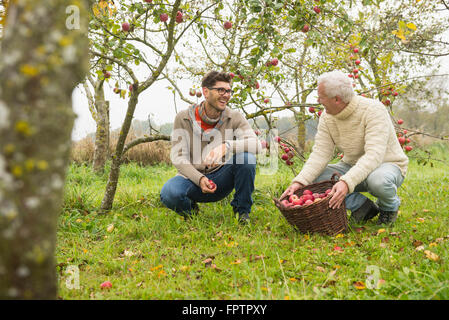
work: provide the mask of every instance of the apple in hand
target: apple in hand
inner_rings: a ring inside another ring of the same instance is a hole
[[[215,189],[216,188],[216,184],[211,180],[210,179],[208,180],[210,187],[210,189]]]

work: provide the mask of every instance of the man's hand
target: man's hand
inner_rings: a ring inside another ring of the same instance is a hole
[[[203,193],[213,193],[216,191],[217,187],[216,184],[213,189],[212,186],[209,182],[209,180],[207,177],[203,176],[200,180],[200,187]]]
[[[333,187],[330,193],[332,197],[329,201],[329,207],[333,209],[338,208],[340,208],[341,205],[345,199],[346,195],[347,195],[349,190],[347,185],[346,182],[342,181],[338,181]]]
[[[293,182],[284,192],[281,196],[280,199],[281,199],[285,196],[289,196],[293,194],[299,189],[303,187],[303,185],[301,183],[297,182]]]
[[[227,151],[226,145],[227,144],[223,143],[213,149],[212,149],[206,157],[204,163],[206,165],[213,167],[217,166],[221,161],[222,157],[226,155]]]

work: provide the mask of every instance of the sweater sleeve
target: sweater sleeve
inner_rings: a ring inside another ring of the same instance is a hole
[[[204,175],[195,168],[192,164],[190,160],[190,141],[191,141],[189,132],[185,129],[182,128],[182,117],[176,116],[171,137],[171,142],[172,146],[170,155],[171,157],[171,161],[178,171],[181,174],[190,180],[194,183],[199,186],[200,180]]]
[[[339,178],[347,183],[349,189],[349,193],[352,193],[357,185],[367,178],[367,176],[381,164],[385,156],[389,135],[391,121],[387,112],[384,107],[380,108],[376,106],[373,106],[368,109],[365,124],[365,135],[364,154],[349,171]]]
[[[261,143],[256,135],[254,131],[251,127],[247,119],[239,112],[235,112],[233,116],[237,117],[236,118],[236,128],[234,131],[235,137],[236,135],[236,140],[226,140],[230,146],[230,150],[234,153],[249,152],[255,154],[259,153],[262,149]]]
[[[319,119],[317,132],[312,152],[303,167],[301,171],[293,180],[293,182],[298,182],[304,185],[308,185],[312,183],[323,171],[329,162],[332,158],[335,148],[335,144],[331,136],[325,120],[325,115]]]

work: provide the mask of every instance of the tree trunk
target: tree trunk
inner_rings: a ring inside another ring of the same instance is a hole
[[[93,169],[95,173],[100,174],[104,173],[104,168],[109,152],[109,102],[105,101],[104,94],[104,89],[102,85],[95,88],[95,101],[94,101],[96,109],[96,125],[97,125],[95,137],[95,143],[93,165]]]
[[[57,281],[54,257],[57,220],[61,207],[66,170],[69,160],[74,115],[71,106],[73,88],[84,78],[88,68],[87,9],[88,1],[78,1],[75,7],[71,1],[57,0],[18,0],[10,3],[1,46],[0,65],[0,250],[0,299],[55,299],[57,295]]]
[[[131,126],[134,113],[138,100],[138,93],[133,93],[130,99],[128,104],[128,108],[124,122],[121,128],[119,136],[114,155],[112,156],[112,160],[111,167],[104,197],[102,201],[100,211],[103,212],[110,210],[112,207],[113,200],[115,196],[116,191],[119,177],[120,170],[120,166],[122,162],[122,157],[126,138],[129,132]]]

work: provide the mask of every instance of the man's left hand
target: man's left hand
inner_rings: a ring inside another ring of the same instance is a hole
[[[338,181],[333,187],[330,194],[332,195],[332,197],[329,202],[329,207],[333,209],[340,208],[341,205],[345,199],[345,198],[348,193],[349,189],[345,181]]]
[[[227,151],[226,144],[223,143],[211,150],[207,156],[206,157],[204,163],[209,166],[213,167],[218,165],[221,161],[222,157],[226,155]]]

